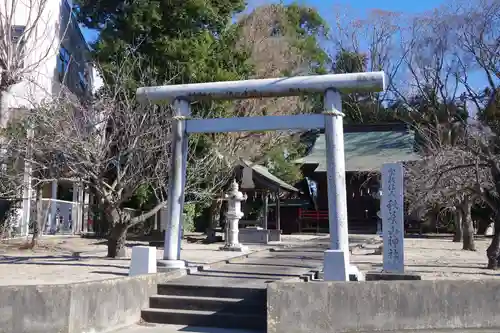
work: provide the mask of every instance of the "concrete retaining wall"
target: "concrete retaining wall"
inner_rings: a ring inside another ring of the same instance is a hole
[[[156,284],[184,275],[184,271],[177,272],[112,279],[82,283],[53,285],[0,286],[0,333],[86,333],[103,332],[115,328],[139,322],[141,309],[147,307],[149,296],[156,293]]]
[[[273,283],[268,286],[268,333],[301,333],[306,332],[329,333],[374,331],[378,330],[391,331],[422,329],[432,330],[437,329],[494,328],[500,328],[500,280],[491,280],[477,281],[453,281],[449,280],[433,281],[397,281],[355,282]]]

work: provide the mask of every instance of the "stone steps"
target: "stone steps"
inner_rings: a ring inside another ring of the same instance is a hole
[[[142,319],[148,322],[161,324],[180,325],[185,325],[201,327],[213,327],[229,329],[243,329],[265,331],[266,329],[266,317],[252,314],[241,314],[221,312],[211,311],[182,310],[178,309],[153,309],[149,308],[142,311]]]
[[[150,297],[149,308],[143,310],[141,314],[143,320],[151,323],[181,325],[213,327],[236,329],[245,329],[265,331],[267,326],[266,289],[261,288],[210,286],[202,286],[170,283],[158,285],[158,294]]]
[[[200,297],[192,296],[162,295],[155,295],[150,297],[149,306],[150,308],[171,309],[180,309],[200,311],[241,312],[239,313],[258,313],[264,316],[266,315],[266,310],[259,301],[258,299],[248,299],[248,300],[237,298]]]
[[[244,298],[246,299],[255,297],[265,300],[267,295],[265,285],[261,288],[246,287],[212,286],[203,286],[191,284],[173,283],[166,284],[158,284],[158,294],[163,295],[174,295],[187,296],[206,297],[229,298]]]

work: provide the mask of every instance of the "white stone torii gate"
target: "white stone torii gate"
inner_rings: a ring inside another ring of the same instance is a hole
[[[170,268],[185,268],[185,262],[180,259],[180,239],[188,149],[188,133],[209,133],[251,131],[294,130],[325,129],[327,168],[329,222],[330,234],[330,249],[324,252],[324,272],[325,280],[349,281],[349,258],[344,148],[343,125],[343,117],[340,92],[376,92],[385,90],[385,74],[381,72],[336,74],[236,81],[145,87],[137,88],[137,97],[139,101],[155,103],[174,103],[173,134],[171,167],[172,175],[168,189],[167,218],[163,259],[158,262],[159,267]],[[324,93],[325,112],[320,114],[204,119],[190,119],[190,102],[205,99],[235,99],[295,96],[304,93]]]

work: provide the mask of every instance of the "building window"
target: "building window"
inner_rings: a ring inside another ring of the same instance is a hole
[[[80,72],[78,73],[79,79],[79,84],[81,88],[81,89],[85,91],[86,89],[86,81],[82,72]]]
[[[15,25],[11,27],[11,34],[12,50],[13,54],[11,59],[17,62],[16,67],[20,67],[20,68],[24,66],[24,49],[25,43],[23,34],[25,30],[25,26],[19,26]]]
[[[80,87],[83,91],[87,91],[88,87],[88,72],[85,68],[84,72],[80,72],[78,73],[79,79],[79,83]]]
[[[17,43],[22,36],[24,32],[25,28],[25,26],[19,26],[13,25],[15,26],[11,26],[12,31],[11,34],[11,39],[13,43]]]
[[[63,47],[61,47],[60,50],[57,62],[57,69],[59,77],[60,82],[63,82],[67,74],[69,69],[69,65],[71,58],[71,56],[69,52]]]

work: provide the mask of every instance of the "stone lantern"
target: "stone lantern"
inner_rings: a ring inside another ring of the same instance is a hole
[[[239,243],[239,221],[244,215],[241,210],[241,202],[247,200],[247,195],[239,191],[238,183],[234,180],[232,184],[229,192],[224,196],[224,200],[227,200],[228,204],[228,208],[225,215],[227,220],[226,225],[226,234],[225,245],[219,250],[231,251],[245,252],[248,248]]]

